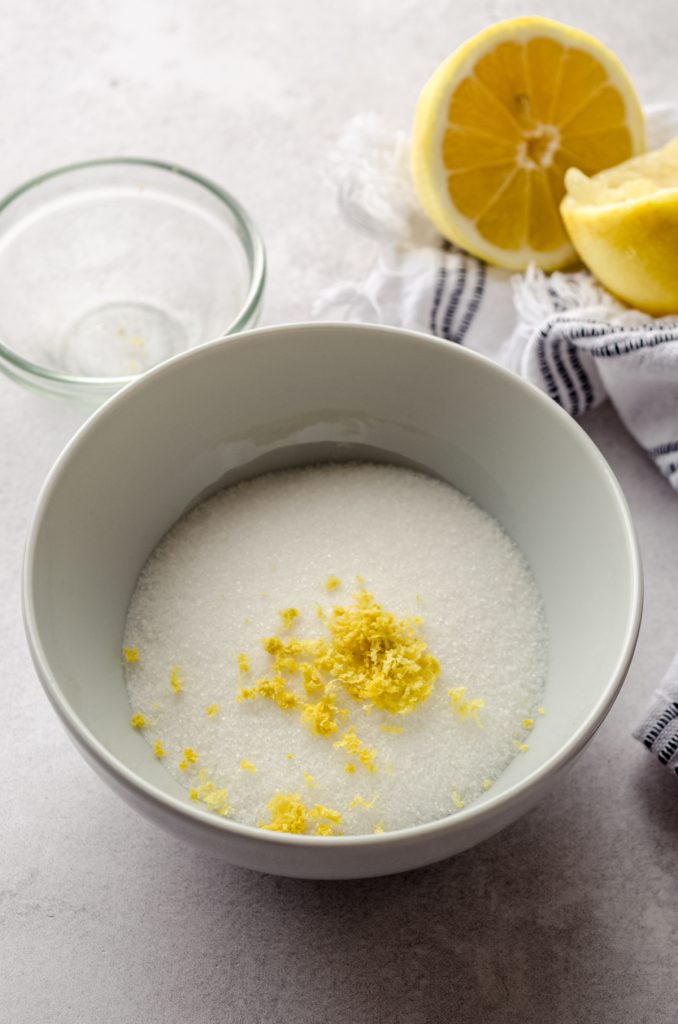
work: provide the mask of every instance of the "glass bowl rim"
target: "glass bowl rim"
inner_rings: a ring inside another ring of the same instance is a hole
[[[266,277],[266,258],[264,242],[259,230],[249,214],[234,195],[211,180],[178,164],[149,158],[135,157],[104,157],[64,165],[35,176],[17,187],[0,199],[0,215],[15,201],[23,195],[53,179],[91,168],[114,166],[148,167],[184,178],[210,193],[226,207],[236,221],[247,260],[249,271],[249,283],[247,292],[239,313],[222,331],[220,338],[237,333],[245,327],[258,310],[263,294]],[[0,361],[9,364],[10,375],[17,379],[17,370],[20,380],[51,392],[71,394],[111,394],[138,378],[141,374],[99,377],[66,374],[27,359],[8,347],[0,336]]]

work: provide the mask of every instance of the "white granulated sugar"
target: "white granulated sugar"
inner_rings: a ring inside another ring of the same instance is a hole
[[[201,504],[174,526],[149,558],[132,596],[125,633],[125,646],[138,649],[138,661],[126,667],[131,708],[147,720],[143,733],[150,745],[159,740],[166,753],[162,764],[189,789],[200,786],[200,777],[228,790],[229,818],[252,826],[271,821],[267,805],[276,793],[296,793],[308,809],[319,803],[340,813],[343,834],[388,831],[444,817],[475,800],[529,741],[529,719],[536,718],[546,676],[547,634],[539,592],[523,555],[495,521],[451,486],[416,472],[392,466],[355,463],[325,465],[270,474],[227,489]],[[260,644],[268,636],[328,637],[316,610],[348,605],[362,586],[395,618],[421,616],[419,631],[442,669],[429,697],[408,714],[369,710],[342,691],[340,704],[350,711],[332,737],[313,735],[301,722],[298,710],[283,710],[266,698],[238,702],[238,691],[271,674],[272,660]],[[375,751],[375,772],[333,745],[351,725],[363,744]],[[476,721],[456,715],[447,691],[466,686],[465,698],[485,701]],[[278,612],[294,606],[300,613],[289,631],[284,629]],[[195,764],[179,770],[183,750],[189,746],[199,756]],[[173,693],[169,677],[174,665],[180,673],[182,691]],[[251,671],[243,675],[238,671],[238,654],[246,653]],[[373,806],[348,809],[357,794]],[[342,585],[329,592],[324,585],[332,574]],[[243,758],[257,769],[253,773],[240,768]],[[210,718],[205,709],[215,703],[220,709]],[[383,731],[383,726],[403,728],[397,735]],[[344,770],[349,760],[356,765],[352,775]]]

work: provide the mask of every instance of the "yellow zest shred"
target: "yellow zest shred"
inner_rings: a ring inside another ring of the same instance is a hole
[[[305,784],[310,788],[314,788],[314,776],[309,773],[305,772],[303,776]]]
[[[485,791],[487,791],[492,785],[493,784],[491,779],[487,778],[483,781],[482,786]]]
[[[251,773],[255,773],[256,769],[255,765],[251,762],[243,758],[240,762],[239,767],[241,771],[245,771]]]
[[[259,827],[266,830],[275,831],[291,834],[303,834],[306,830],[306,809],[298,794],[290,793],[277,793],[266,805],[272,820],[267,824],[259,821]]]
[[[452,793],[452,801],[456,809],[462,809],[464,806],[464,802],[460,795],[458,791],[454,790]]]
[[[304,834],[310,821],[316,821],[315,834],[325,836],[337,834],[333,826],[341,824],[341,814],[337,811],[319,804],[309,809],[306,808],[298,793],[277,793],[269,802],[267,806],[271,819],[270,823],[259,822],[259,827],[271,831],[277,831],[292,834]]]
[[[339,578],[334,575],[330,575],[327,579],[325,583],[325,588],[328,592],[332,592],[341,586],[341,582]]]
[[[138,730],[143,729],[146,725],[146,721],[144,716],[140,713],[134,713],[130,719],[130,723],[131,727]]]
[[[377,798],[376,794],[371,800],[367,800],[359,794],[356,794],[348,806],[348,809],[359,808],[370,809],[374,804]]]
[[[295,671],[299,671],[306,694],[310,696],[319,692],[324,692],[327,684],[323,683],[321,674],[314,664],[302,661],[300,662],[295,662]]]
[[[300,718],[313,735],[328,736],[337,731],[336,717],[339,710],[330,697],[326,697],[314,704],[304,703]]]
[[[153,745],[153,751],[156,758],[160,759],[166,756],[166,752],[162,744],[159,740],[156,740]]]
[[[355,766],[352,762],[347,762],[344,766],[344,771],[347,773],[351,774],[355,773]]]
[[[286,753],[286,758],[289,760],[293,760],[295,755],[292,753],[288,753],[287,755]]]
[[[317,804],[307,812],[310,819],[324,819],[334,824],[340,824],[342,819],[341,813],[337,811],[320,804]]]
[[[485,705],[485,701],[481,698],[466,699],[465,695],[467,688],[462,686],[448,690],[448,693],[453,711],[462,721],[471,718],[480,729],[482,725],[478,713]]]
[[[348,713],[338,708],[335,701],[335,680],[352,699],[365,703],[363,710],[367,713],[374,707],[396,714],[410,713],[428,696],[440,670],[437,660],[427,650],[427,645],[417,632],[420,618],[398,620],[380,606],[368,592],[363,590],[353,595],[353,605],[335,608],[324,621],[329,634],[329,640],[321,638],[304,639],[269,636],[261,641],[263,649],[273,660],[274,680],[260,680],[255,687],[239,691],[238,700],[244,700],[259,696],[270,697],[283,708],[300,707],[303,722],[317,735],[328,736],[337,730],[336,715]],[[299,673],[307,695],[321,694],[320,701],[312,704],[303,701],[284,685],[289,676]],[[281,616],[291,615],[297,609],[287,609]]]
[[[248,659],[245,653],[240,653],[237,657],[237,661],[239,672],[244,674],[249,672],[250,668]]]
[[[199,756],[192,748],[188,747],[183,750],[183,760],[180,762],[178,768],[182,771],[186,770],[189,766],[195,764],[197,761]]]
[[[540,715],[544,715],[546,712],[544,707],[539,707],[538,710],[538,714]]]
[[[331,640],[326,652],[317,659],[318,666],[340,682],[350,696],[359,701],[368,701],[378,708],[394,713],[408,713],[429,696],[432,684],[441,672],[438,662],[427,650],[427,643],[417,635],[415,625],[411,619],[396,620],[392,614],[384,610],[365,589],[353,595],[353,605],[334,608],[327,622]]]
[[[517,740],[513,740],[513,746],[517,748],[521,752],[526,752],[529,750],[529,746],[523,742]]]
[[[214,717],[219,714],[220,708],[219,703],[213,703],[205,708],[205,711],[208,717]]]
[[[123,647],[123,658],[126,663],[131,664],[138,662],[139,658],[139,652],[137,647]]]
[[[525,729],[528,730],[532,729],[534,725],[534,719],[530,718],[525,718],[522,720],[522,724]]]
[[[222,816],[227,816],[229,809],[228,796],[228,792],[226,788],[216,788],[213,782],[207,779],[205,772],[201,772],[201,783],[198,787],[189,790],[189,799],[196,801],[201,801],[209,810]]]
[[[299,611],[295,608],[291,607],[278,612],[284,628],[289,630],[297,617],[299,617]]]
[[[375,755],[375,751],[370,749],[363,745],[353,728],[345,732],[341,738],[333,744],[336,749],[344,749],[351,755],[357,757],[360,762],[368,771],[373,772],[377,770],[374,763]]]
[[[237,699],[241,701],[262,697],[271,700],[283,710],[289,710],[295,708],[299,702],[297,695],[285,686],[285,681],[282,676],[276,675],[272,679],[264,678],[257,680],[253,687],[242,689],[238,692]]]
[[[375,825],[373,830],[373,834],[383,834],[384,830],[384,827],[383,822],[380,821]]]
[[[171,689],[176,694],[180,693],[183,687],[179,669],[176,665],[171,667],[169,680]]]

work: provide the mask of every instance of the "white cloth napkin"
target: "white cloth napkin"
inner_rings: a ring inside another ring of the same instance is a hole
[[[653,318],[622,306],[586,272],[545,274],[532,267],[523,275],[510,275],[442,242],[420,210],[409,179],[409,142],[403,133],[391,133],[375,115],[357,117],[348,127],[332,158],[332,176],[344,218],[374,243],[374,262],[365,279],[337,284],[320,296],[314,312],[320,318],[382,323],[423,331],[484,352],[542,389],[575,417],[609,398],[628,429],[674,488],[678,491],[678,317]],[[635,734],[663,763],[678,773],[678,654]],[[678,106],[656,105],[645,110],[648,148],[658,147],[678,134]]]
[[[409,142],[404,134],[391,132],[374,116],[367,114],[350,123],[332,158],[332,174],[344,218],[375,243],[374,263],[365,279],[338,284],[321,295],[314,312],[320,318],[383,323],[424,331],[485,353],[541,388],[573,416],[577,417],[609,397],[627,428],[669,482],[678,491],[678,317],[653,318],[622,306],[586,272],[545,274],[532,267],[524,275],[513,275],[490,266],[442,241],[420,211],[409,178]],[[659,105],[646,109],[649,148],[655,148],[678,134],[678,106]]]

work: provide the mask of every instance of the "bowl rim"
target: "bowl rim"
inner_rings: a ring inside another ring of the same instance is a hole
[[[88,758],[129,793],[209,831],[290,848],[344,848],[376,845],[386,847],[457,831],[500,807],[516,806],[548,776],[557,774],[585,747],[605,719],[622,686],[637,644],[643,605],[643,575],[638,541],[625,495],[605,457],[579,424],[539,388],[483,355],[431,335],[402,328],[362,323],[310,321],[256,328],[229,339],[220,338],[177,355],[144,373],[111,397],[85,421],[58,456],[38,495],[25,546],[22,582],[22,608],[24,627],[33,664],[47,697],[78,746],[82,747]],[[84,724],[67,700],[52,672],[38,635],[32,593],[37,538],[52,493],[64,467],[74,458],[96,424],[114,414],[132,395],[154,386],[155,379],[180,371],[183,361],[207,359],[217,347],[266,344],[268,339],[301,332],[319,334],[337,331],[388,334],[394,344],[429,346],[448,351],[452,359],[482,363],[488,373],[498,377],[556,419],[605,480],[623,523],[630,575],[630,597],[623,644],[602,694],[568,741],[503,793],[485,798],[443,818],[379,834],[363,834],[343,836],[316,836],[271,832],[215,815],[186,800],[170,795],[140,777],[110,752]]]
[[[259,310],[265,286],[267,263],[263,237],[251,216],[235,196],[212,180],[178,164],[150,158],[130,156],[118,157],[112,156],[77,162],[55,168],[33,177],[17,187],[0,199],[0,215],[20,197],[54,179],[98,167],[147,167],[184,178],[213,195],[232,215],[236,223],[238,237],[245,252],[249,271],[248,289],[240,310],[232,321],[226,325],[217,340],[225,338],[242,331],[255,316]],[[32,382],[39,389],[71,395],[108,395],[135,381],[141,375],[109,376],[100,377],[66,374],[28,359],[13,350],[0,338],[0,365],[14,378],[26,383]],[[200,344],[207,344],[216,339],[210,339]]]

